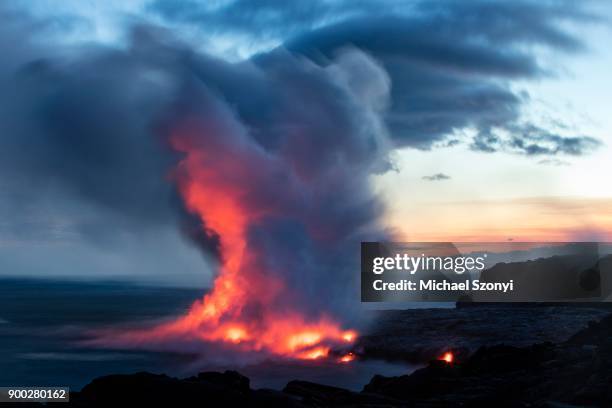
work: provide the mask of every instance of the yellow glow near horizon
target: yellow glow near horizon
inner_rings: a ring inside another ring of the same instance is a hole
[[[500,153],[490,154],[472,152],[465,149],[442,149],[430,151],[402,150],[396,155],[399,171],[376,177],[373,182],[387,204],[386,225],[395,231],[399,240],[414,241],[550,241],[612,241],[612,192],[608,191],[612,184],[604,181],[609,173],[593,171],[589,172],[589,168],[602,170],[603,160],[610,152],[575,161],[571,166],[543,166],[533,159]],[[451,179],[439,181],[425,181],[422,177],[440,172],[450,175]]]
[[[388,224],[396,229],[399,240],[414,241],[503,241],[507,240],[522,241],[612,241],[612,199],[593,199],[553,197],[536,197],[523,199],[490,201],[474,201],[439,203],[412,209],[406,212],[391,213],[387,219]]]

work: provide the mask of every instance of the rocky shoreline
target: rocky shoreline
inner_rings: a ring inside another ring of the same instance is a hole
[[[462,349],[451,348],[457,358],[451,364],[434,358],[424,367],[408,375],[389,377],[377,375],[359,392],[298,380],[289,381],[282,390],[252,389],[248,378],[234,371],[201,373],[193,377],[182,379],[147,373],[107,376],[95,379],[80,391],[71,393],[71,403],[53,404],[63,407],[106,407],[121,404],[125,406],[194,406],[305,407],[442,407],[453,406],[476,407],[545,407],[612,406],[612,314],[601,308],[514,308],[511,315],[507,309],[500,311],[507,316],[494,325],[490,319],[494,308],[482,307],[468,311],[489,317],[488,337],[474,328],[484,329],[477,318],[463,324],[470,336],[457,329],[439,328],[438,337],[453,332]],[[504,342],[493,343],[503,330],[496,331],[495,325],[503,328],[524,326],[525,331],[537,332],[530,337],[518,330]],[[388,315],[391,321],[381,322],[380,329],[407,322],[399,317],[407,311]],[[587,326],[568,334],[573,327],[589,316],[594,318]],[[462,316],[461,308],[454,311],[437,312],[438,317],[443,320],[453,314]],[[365,356],[372,340],[366,337],[360,346]],[[544,321],[558,330],[548,333]],[[524,344],[534,339],[547,338],[547,341]],[[411,348],[411,344],[404,344],[404,352]],[[550,313],[563,317],[552,319]],[[427,349],[433,354],[435,346]],[[422,340],[424,345],[427,340],[426,334]],[[462,324],[455,319],[457,328]],[[414,314],[434,313],[422,311]],[[407,334],[398,333],[397,338]]]
[[[518,303],[494,304],[471,304],[467,303],[456,308],[436,309],[389,310],[376,312],[371,320],[375,323],[359,339],[357,346],[358,352],[367,357],[396,361],[400,359],[412,363],[422,363],[434,359],[450,348],[461,354],[471,354],[481,347],[501,344],[522,347],[545,342],[560,343],[565,341],[577,332],[587,326],[588,322],[600,320],[612,311],[605,303],[561,304],[522,304]]]

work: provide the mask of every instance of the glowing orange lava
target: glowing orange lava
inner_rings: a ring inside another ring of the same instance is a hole
[[[200,217],[208,232],[214,232],[219,238],[221,256],[220,269],[211,292],[193,304],[186,315],[172,322],[158,326],[142,336],[158,340],[168,338],[192,339],[210,342],[223,342],[243,351],[260,351],[288,358],[317,359],[328,357],[332,349],[346,347],[355,341],[357,334],[354,330],[344,330],[332,319],[324,315],[318,317],[306,316],[286,300],[291,297],[279,274],[269,274],[259,253],[250,246],[248,238],[249,228],[274,213],[275,209],[252,197],[257,191],[257,180],[267,180],[273,164],[268,156],[252,146],[226,142],[221,139],[210,142],[204,147],[197,144],[192,137],[172,137],[173,148],[186,154],[173,175],[188,211]]]
[[[451,364],[454,360],[454,356],[452,352],[449,351],[445,353],[438,359],[445,361],[446,363]]]
[[[340,362],[345,363],[351,362],[355,360],[355,354],[350,352],[346,354],[339,359]]]

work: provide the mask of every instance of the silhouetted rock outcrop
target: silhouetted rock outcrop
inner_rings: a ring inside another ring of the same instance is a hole
[[[483,271],[480,277],[480,282],[507,282],[513,279],[514,285],[514,290],[505,294],[488,292],[472,293],[472,298],[481,302],[492,301],[505,297],[509,301],[520,301],[524,302],[537,301],[595,301],[605,299],[612,295],[612,255],[602,257],[596,252],[577,255],[560,255],[521,262],[499,263],[488,269]]]
[[[303,406],[298,399],[281,392],[270,390],[251,390],[249,383],[249,379],[234,371],[227,371],[223,373],[215,372],[203,372],[194,377],[183,379],[174,378],[164,375],[159,375],[147,373],[138,373],[130,375],[114,375],[102,377],[94,380],[80,391],[71,395],[71,405],[81,407],[104,407],[115,406],[120,403],[124,406],[163,406],[192,407],[219,406],[238,407],[242,406],[257,407],[299,407]]]
[[[302,402],[308,406],[324,407],[331,406],[373,406],[380,407],[395,406],[399,407],[408,406],[409,402],[400,400],[381,394],[357,393],[341,388],[318,384],[306,381],[299,381],[295,380],[288,383],[283,392],[299,397]]]

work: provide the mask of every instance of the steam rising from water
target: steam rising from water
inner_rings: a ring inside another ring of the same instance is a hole
[[[165,176],[176,187],[180,201],[178,208],[198,228],[190,236],[208,253],[214,248],[219,270],[211,292],[194,303],[187,315],[169,323],[143,330],[114,333],[98,342],[102,344],[168,348],[173,344],[222,342],[231,349],[307,359],[326,357],[332,350],[352,345],[357,333],[339,322],[354,324],[358,321],[358,254],[360,241],[384,236],[377,223],[383,209],[370,188],[369,175],[389,169],[389,143],[381,117],[388,103],[390,82],[384,70],[369,56],[355,49],[346,49],[324,67],[281,50],[242,63],[230,64],[140,34],[127,58],[144,65],[151,83],[165,90],[165,104],[159,107],[150,125],[176,161]],[[147,175],[162,178],[164,174]]]

